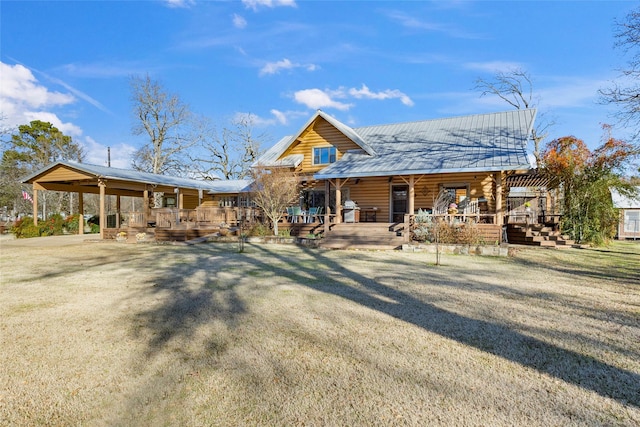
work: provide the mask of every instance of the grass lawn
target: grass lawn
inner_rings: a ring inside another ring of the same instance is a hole
[[[328,251],[281,245],[247,245],[243,254],[232,244],[205,244],[193,246],[73,242],[39,239],[0,241],[0,425],[191,426],[464,425],[471,426],[640,425],[640,243],[617,243],[599,250],[569,250],[521,249],[514,258],[443,256],[443,266],[434,267],[435,255],[396,252]]]

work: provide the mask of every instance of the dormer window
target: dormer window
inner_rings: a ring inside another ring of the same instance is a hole
[[[336,160],[336,149],[333,145],[329,147],[319,147],[313,148],[313,165],[320,165],[334,163]]]

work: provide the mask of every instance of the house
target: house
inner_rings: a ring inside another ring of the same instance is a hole
[[[465,219],[469,216],[491,228],[500,239],[502,226],[508,218],[506,210],[510,186],[528,186],[528,180],[540,178],[528,173],[531,167],[527,154],[527,148],[536,114],[536,110],[526,109],[505,112],[352,128],[319,109],[294,135],[283,138],[258,159],[255,166],[270,168],[285,168],[299,175],[301,188],[299,205],[301,209],[321,208],[323,215],[316,218],[325,231],[330,231],[335,223],[378,223],[395,232],[391,224],[404,224],[403,233],[408,238],[407,230],[411,217],[421,209],[436,214],[444,214],[433,204],[439,194],[445,193],[458,208],[457,213]],[[132,224],[146,226],[152,217],[160,227],[184,226],[193,217],[193,226],[206,225],[205,208],[233,210],[235,219],[241,216],[237,210],[251,204],[247,199],[249,182],[205,181],[190,180],[96,166],[59,162],[23,180],[37,190],[48,189],[62,191],[99,193],[104,201],[104,195],[136,195],[144,199],[144,206],[149,206],[150,192],[157,191],[176,196],[163,210],[144,211]],[[104,208],[101,200],[101,214]]]
[[[487,222],[502,225],[505,203],[504,199],[506,179],[511,175],[531,169],[526,150],[536,113],[534,109],[523,110],[403,123],[352,128],[321,111],[317,111],[295,135],[284,138],[264,154],[256,163],[266,167],[286,167],[300,174],[302,190],[301,203],[303,207],[321,207],[335,216],[335,223],[343,220],[342,210],[347,200],[354,201],[360,209],[360,220],[390,223],[403,221],[406,214],[414,214],[419,209],[432,210],[435,198],[443,190],[451,194],[451,202],[482,215]]]
[[[614,190],[612,190],[612,199],[614,207],[619,209],[620,217],[618,225],[617,238],[620,240],[631,239],[635,240],[640,239],[640,197],[634,199],[625,196]],[[637,194],[640,195],[640,185],[637,189]]]

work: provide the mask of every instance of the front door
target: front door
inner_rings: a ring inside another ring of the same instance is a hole
[[[392,188],[391,206],[392,208],[392,222],[404,222],[404,215],[408,213],[408,197],[409,189],[408,185],[393,185]]]

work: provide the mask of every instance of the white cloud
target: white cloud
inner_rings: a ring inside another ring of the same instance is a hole
[[[73,95],[52,91],[40,84],[29,69],[19,64],[13,66],[0,62],[0,74],[2,78],[0,86],[0,112],[3,116],[4,127],[11,128],[37,120],[48,121],[66,134],[72,136],[78,136],[82,134],[81,129],[74,124],[62,121],[51,109],[74,103],[78,100]]]
[[[404,27],[413,30],[436,32],[442,33],[450,37],[472,39],[482,38],[482,35],[470,33],[455,26],[449,24],[418,19],[415,17],[404,12],[393,11],[386,14],[389,18],[397,22]]]
[[[511,71],[525,68],[523,64],[517,62],[505,61],[489,61],[485,62],[472,62],[464,64],[464,67],[468,69],[491,73],[493,74],[498,73],[507,73]]]
[[[288,59],[286,58],[282,60],[275,62],[270,62],[264,65],[262,69],[260,70],[259,75],[272,74],[276,74],[283,70],[298,68],[304,68],[308,71],[315,71],[317,68],[317,66],[313,64],[307,64],[293,63]]]
[[[273,117],[262,117],[252,113],[238,112],[234,114],[234,120],[248,119],[252,122],[254,126],[261,127],[280,125],[288,125],[291,119],[308,116],[308,111],[280,111],[276,109],[271,109],[270,112]]]
[[[321,90],[316,88],[298,91],[294,93],[294,98],[296,102],[303,104],[312,109],[333,108],[344,111],[348,110],[355,104],[337,101],[336,99],[347,99],[350,97],[356,99],[372,99],[376,100],[399,99],[405,106],[413,106],[414,102],[410,97],[397,89],[393,90],[389,89],[378,92],[372,92],[364,83],[361,88],[354,88],[346,89],[341,87],[335,90]]]
[[[274,115],[276,120],[279,124],[286,125],[288,124],[288,119],[286,114],[278,110],[274,109],[270,110],[270,113]]]
[[[85,151],[85,157],[84,162],[90,164],[106,166],[108,163],[108,147],[110,147],[110,152],[111,166],[116,168],[131,169],[131,160],[136,148],[126,143],[121,143],[113,144],[109,146],[99,143],[90,137],[86,137],[83,143]]]
[[[367,99],[385,100],[386,99],[399,99],[404,105],[413,107],[414,103],[409,96],[398,90],[392,90],[388,89],[377,93],[371,91],[364,83],[360,89],[351,88],[348,93],[355,98],[360,99],[364,98]]]
[[[281,6],[292,7],[297,7],[296,0],[242,0],[242,4],[243,3],[247,9],[251,9],[256,12],[260,7],[264,7],[273,8]]]
[[[76,99],[71,95],[58,92],[51,92],[45,87],[38,84],[36,79],[31,71],[27,68],[19,64],[12,66],[4,63],[0,63],[0,73],[2,76],[2,84],[0,87],[0,92],[3,102],[15,102],[33,108],[48,106],[63,105],[73,103]]]
[[[22,124],[28,123],[32,121],[39,120],[45,122],[49,122],[64,134],[75,138],[82,135],[82,131],[80,127],[69,122],[64,122],[54,113],[42,111],[29,111],[22,113],[25,119]]]
[[[343,111],[349,110],[354,105],[336,101],[331,97],[342,97],[343,93],[340,91],[329,92],[313,88],[315,89],[308,89],[295,92],[294,97],[295,101],[312,109],[333,108]]]
[[[236,28],[240,29],[244,29],[247,25],[247,22],[245,18],[237,14],[233,14],[233,24]]]
[[[193,0],[165,0],[165,4],[170,8],[190,8],[191,6],[195,5],[195,1]]]

